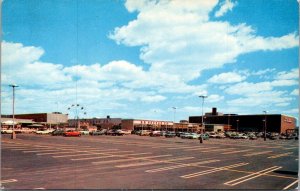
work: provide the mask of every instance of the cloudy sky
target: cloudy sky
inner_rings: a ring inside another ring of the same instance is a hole
[[[171,1],[145,0],[43,0],[4,0],[2,6],[2,101],[2,113],[8,114],[12,113],[12,89],[7,85],[15,83],[20,86],[16,89],[16,113],[51,112],[57,111],[74,115],[74,111],[66,109],[76,103],[84,107],[87,117],[107,117],[136,118],[174,120],[174,111],[171,107],[176,107],[175,120],[188,119],[188,116],[201,115],[202,101],[198,96],[207,95],[204,106],[204,112],[209,112],[212,107],[217,107],[219,112],[243,114],[261,114],[264,109],[273,114],[285,114],[298,117],[298,37],[298,4],[296,0],[191,0],[187,1],[175,0]]]

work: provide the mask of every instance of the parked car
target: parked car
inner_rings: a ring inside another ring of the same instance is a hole
[[[9,129],[2,129],[1,132],[1,134],[12,134],[13,130]]]
[[[75,136],[80,137],[81,135],[82,134],[78,131],[73,130],[69,130],[65,132],[64,132],[63,136],[67,137],[68,136]]]
[[[247,134],[240,134],[238,135],[239,139],[248,139],[249,138]]]
[[[256,138],[255,134],[250,134],[249,137],[250,140],[257,140],[257,136]]]
[[[296,136],[295,136],[291,134],[290,134],[286,136],[286,139],[289,140],[295,139]]]
[[[208,140],[209,139],[209,135],[206,133],[202,133],[201,135],[200,133],[200,138],[201,136],[203,140]]]
[[[280,136],[272,135],[268,138],[271,140],[277,140],[279,137]]]
[[[121,136],[125,135],[125,132],[123,130],[119,129],[117,130],[115,130],[115,134],[119,136]]]
[[[111,129],[105,132],[107,133],[104,134],[108,135],[115,136],[117,135],[116,130]]]
[[[186,133],[183,133],[179,136],[183,139],[185,139],[189,138],[190,134],[191,133],[184,132]]]
[[[165,135],[166,138],[176,137],[176,133],[174,132],[167,132]]]
[[[225,134],[221,133],[218,133],[216,136],[216,138],[221,139],[226,138]]]
[[[190,133],[188,136],[189,139],[197,139],[201,136],[199,134],[195,133]]]
[[[216,138],[217,136],[218,135],[214,132],[210,132],[209,135],[210,138]]]
[[[55,130],[51,130],[45,129],[47,130],[38,130],[34,133],[42,135],[50,134]]]
[[[147,130],[143,130],[139,132],[141,133],[138,135],[143,136],[149,136],[151,132],[152,131]]]
[[[160,136],[161,136],[161,131],[152,131],[150,134],[151,137]]]
[[[57,129],[55,130],[51,133],[53,137],[54,136],[62,136],[63,135],[65,131],[62,129]]]
[[[131,130],[127,130],[121,129],[121,130],[124,135],[128,135],[131,134]]]
[[[98,131],[91,131],[89,134],[93,136],[100,135],[104,135],[106,131],[100,130],[96,130]]]
[[[287,135],[285,134],[281,134],[279,137],[279,139],[287,139]]]
[[[82,130],[78,132],[82,133],[80,134],[83,135],[89,135],[89,131],[87,130]]]
[[[139,130],[133,130],[132,129],[131,134],[137,134],[135,135],[139,134]]]
[[[160,135],[161,133],[161,136],[165,136],[166,135],[166,131],[161,131]]]
[[[183,134],[183,132],[177,131],[176,134],[177,137],[180,137],[181,134]]]

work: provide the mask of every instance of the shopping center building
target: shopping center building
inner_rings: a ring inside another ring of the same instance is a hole
[[[282,133],[291,132],[295,131],[296,127],[296,118],[287,115],[279,114],[258,114],[246,115],[230,114],[226,114],[218,113],[216,108],[213,108],[211,113],[206,113],[203,117],[203,121],[205,125],[206,131],[211,124],[220,124],[225,126],[227,130],[239,131],[243,132],[248,131],[263,132],[266,125],[266,132],[273,132]],[[189,116],[189,123],[202,123],[202,116]]]

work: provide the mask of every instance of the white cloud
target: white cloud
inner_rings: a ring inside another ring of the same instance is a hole
[[[251,75],[259,76],[272,73],[277,69],[274,68],[268,68],[266,69],[257,71],[251,72]]]
[[[162,101],[166,99],[166,97],[159,95],[150,96],[152,95],[148,96],[145,96],[141,97],[141,101],[148,102],[158,102]]]
[[[211,94],[213,95],[209,95],[207,99],[206,98],[207,102],[212,103],[218,102],[224,100],[224,96],[222,96],[215,94]]]
[[[286,92],[284,91],[265,91],[263,92],[259,92],[246,95],[243,97],[236,99],[231,100],[227,102],[230,105],[236,106],[251,107],[257,107],[255,106],[264,107],[268,107],[275,104],[277,106],[285,106],[290,104],[290,100],[291,102],[293,99],[289,97],[286,96]]]
[[[275,80],[271,82],[271,85],[274,86],[293,86],[298,84],[299,82],[296,80]]]
[[[243,76],[237,73],[233,72],[226,72],[228,73],[223,73],[216,75],[215,75],[209,79],[208,78],[208,82],[213,83],[221,84],[232,83],[240,82],[246,79],[246,76]]]
[[[242,95],[246,95],[253,94],[259,92],[267,91],[271,91],[273,88],[270,82],[264,82],[254,83],[246,82],[243,82],[236,84],[225,89],[225,91],[227,94]]]
[[[286,71],[280,72],[278,73],[276,78],[280,80],[285,80],[294,79],[298,79],[299,77],[299,68],[295,68],[290,71]]]
[[[299,96],[299,89],[294,89],[291,93],[290,95],[297,96]]]
[[[119,43],[128,46],[140,46],[140,58],[146,63],[150,64],[150,74],[159,73],[174,75],[184,82],[188,82],[199,77],[203,70],[222,67],[225,64],[236,62],[237,57],[246,53],[258,51],[270,51],[286,49],[298,46],[298,35],[293,32],[280,37],[264,37],[256,35],[256,31],[250,26],[243,23],[236,26],[224,21],[209,21],[209,14],[217,4],[217,1],[189,1],[189,3],[183,1],[175,0],[173,1],[126,1],[126,6],[129,11],[136,11],[138,14],[136,19],[131,21],[126,25],[117,28],[111,33],[109,37]]]
[[[223,16],[226,12],[231,11],[232,11],[233,7],[235,7],[237,4],[237,2],[232,2],[231,0],[227,0],[225,1],[221,4],[221,5],[220,9],[215,13],[215,17],[219,17]]]
[[[74,103],[77,98],[77,103],[83,103],[95,112],[100,109],[94,106],[99,104],[102,110],[106,108],[113,108],[110,106],[122,106],[124,101],[130,102],[134,101],[138,103],[148,102],[158,102],[163,101],[167,98],[162,93],[172,91],[178,91],[176,87],[182,88],[182,91],[190,91],[204,87],[190,86],[182,82],[175,76],[172,78],[167,78],[166,74],[155,75],[151,75],[141,67],[135,65],[123,60],[117,61],[113,61],[103,65],[97,63],[92,65],[77,65],[68,67],[58,64],[42,62],[41,58],[45,52],[42,48],[25,46],[19,43],[4,42],[2,45],[3,52],[2,56],[3,64],[3,84],[17,83],[20,87],[17,90],[18,94],[17,101],[22,103],[18,108],[19,112],[28,111],[29,105],[31,112],[49,112],[54,110],[54,102],[60,101],[65,107]],[[5,110],[9,110],[10,106],[9,93],[4,92],[2,102]],[[132,87],[125,87],[130,83]],[[150,87],[150,89],[143,89],[143,87]],[[4,91],[9,91],[6,86]],[[142,82],[140,86],[137,85]]]

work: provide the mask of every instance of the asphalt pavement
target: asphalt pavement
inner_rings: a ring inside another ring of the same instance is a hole
[[[24,134],[18,134],[17,139],[13,140],[7,135],[1,135],[1,189],[173,189],[179,190],[194,189],[198,190],[211,189],[234,189],[238,190],[245,189],[288,190],[297,188],[298,174],[298,140],[244,140],[216,139],[204,140],[201,145],[198,140],[158,137],[143,137],[135,135],[117,136],[94,136],[66,137],[46,135]]]

